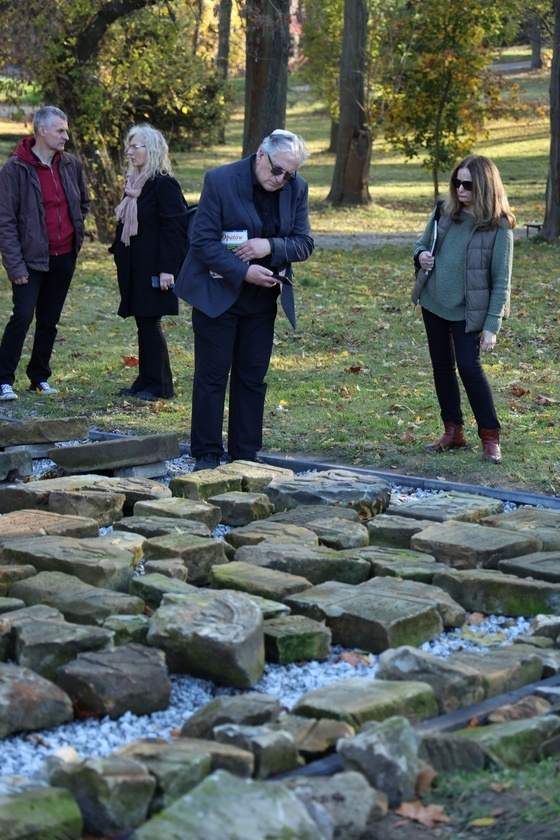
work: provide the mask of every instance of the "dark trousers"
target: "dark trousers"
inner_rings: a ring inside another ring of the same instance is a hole
[[[138,377],[132,385],[133,391],[147,391],[155,396],[169,399],[175,396],[167,343],[161,325],[161,317],[141,316],[135,316],[137,327],[139,351],[139,366]]]
[[[245,283],[237,301],[223,314],[214,319],[193,308],[192,319],[195,341],[195,364],[192,405],[191,434],[191,453],[195,458],[207,453],[223,455],[222,429],[226,389],[229,375],[228,455],[234,459],[252,458],[261,448],[266,384],[264,380],[268,369],[272,350],[278,291]]]
[[[14,384],[15,373],[21,357],[24,342],[30,326],[35,315],[35,332],[31,357],[26,370],[32,386],[48,380],[51,374],[50,360],[57,333],[57,328],[75,268],[75,257],[73,253],[49,257],[49,271],[43,272],[30,269],[27,284],[21,285],[12,284],[13,311],[0,343],[0,384]]]
[[[432,365],[435,386],[443,422],[452,422],[456,424],[463,424],[457,368],[479,429],[499,429],[500,425],[498,420],[490,387],[480,361],[480,332],[465,333],[466,321],[447,321],[425,309],[422,311]]]

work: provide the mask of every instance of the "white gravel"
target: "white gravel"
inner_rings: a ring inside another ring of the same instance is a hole
[[[170,704],[167,710],[140,717],[127,713],[114,722],[108,718],[79,720],[53,729],[3,739],[1,749],[1,774],[31,777],[39,773],[46,757],[61,747],[73,747],[82,759],[92,756],[105,756],[134,739],[158,736],[168,738],[195,711],[219,695],[241,693],[233,689],[216,685],[209,681],[183,675],[173,675]],[[264,676],[253,690],[277,696],[284,708],[291,709],[300,696],[313,689],[333,681],[355,676],[374,678],[377,667],[377,656],[362,652],[364,664],[352,665],[339,657],[345,652],[343,648],[333,648],[331,657],[325,661],[285,666],[266,664]],[[503,643],[511,644],[514,636],[527,633],[529,622],[522,618],[516,620],[503,617],[491,616],[475,628],[483,636],[501,632],[505,634]],[[457,649],[484,651],[488,648],[460,638],[457,631],[442,634],[436,639],[421,646],[423,650],[445,657]],[[411,488],[394,486],[392,490],[392,503],[400,504],[410,499],[433,495],[432,491],[415,490]],[[192,466],[192,459],[182,458],[169,463],[169,475],[184,473]],[[36,463],[37,476],[53,465],[51,461]]]

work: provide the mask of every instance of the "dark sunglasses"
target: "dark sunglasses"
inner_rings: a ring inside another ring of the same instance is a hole
[[[469,180],[462,181],[455,176],[452,180],[453,185],[457,190],[461,185],[467,191],[472,191],[473,187],[473,182]]]
[[[297,173],[293,173],[286,171],[274,164],[271,159],[269,154],[267,152],[267,155],[272,175],[276,177],[283,176],[284,181],[288,182],[294,180],[296,177]]]

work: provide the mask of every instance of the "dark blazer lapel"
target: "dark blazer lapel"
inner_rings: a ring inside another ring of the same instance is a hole
[[[262,236],[262,222],[256,210],[253,199],[253,185],[251,168],[253,157],[243,160],[243,166],[239,168],[236,174],[238,195],[240,201],[251,220],[254,231],[249,233],[249,239],[253,236],[259,237]]]
[[[279,191],[279,218],[280,228],[279,235],[284,237],[290,228],[292,197],[292,190],[296,188],[294,184],[287,184]]]

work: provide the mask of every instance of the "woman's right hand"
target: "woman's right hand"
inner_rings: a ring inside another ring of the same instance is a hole
[[[434,257],[429,251],[425,250],[419,254],[419,261],[420,267],[426,271],[432,271],[434,264]]]

